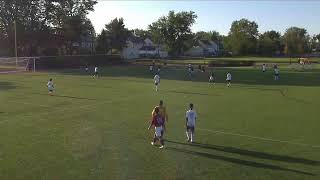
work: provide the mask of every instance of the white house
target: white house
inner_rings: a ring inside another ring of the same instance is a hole
[[[129,60],[130,59],[135,59],[143,57],[152,57],[150,58],[157,57],[164,58],[168,56],[168,54],[161,46],[153,44],[153,42],[149,39],[148,38],[146,39],[145,40],[139,37],[135,36],[131,37],[130,37],[127,42],[127,47],[125,47],[122,51],[121,56],[125,59]]]
[[[211,41],[201,40],[202,41],[198,41],[197,46],[195,46],[190,49],[184,53],[185,55],[190,56],[213,56],[218,55],[219,51],[219,47],[215,42]]]
[[[124,59],[135,59],[139,58],[139,49],[143,47],[145,43],[143,39],[143,38],[138,37],[135,36],[131,37],[127,40],[127,46],[122,50],[121,55]]]

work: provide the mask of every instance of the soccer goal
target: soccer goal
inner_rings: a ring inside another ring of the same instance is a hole
[[[36,57],[9,57],[5,58],[0,58],[0,73],[4,73],[21,72],[26,72],[24,71],[35,72],[36,70],[36,59],[39,59]]]

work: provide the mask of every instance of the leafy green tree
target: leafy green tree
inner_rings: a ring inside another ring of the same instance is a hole
[[[88,38],[94,39],[95,37],[95,31],[90,20],[82,17],[80,16],[73,16],[69,17],[66,17],[63,22],[61,29],[62,40],[61,38],[62,43],[66,45],[68,51],[66,52],[71,55],[74,49],[74,45],[76,42],[79,46],[80,45],[83,39]]]
[[[139,29],[134,29],[133,31],[134,35],[135,35],[144,39],[149,38],[151,38],[151,32],[147,30]]]
[[[161,17],[155,22],[150,25],[149,24],[149,29],[152,35],[156,36],[154,39],[160,40],[164,42],[168,48],[170,54],[180,55],[185,49],[186,51],[185,41],[188,41],[192,35],[191,28],[191,27],[195,22],[197,16],[193,11],[187,12],[184,11],[176,13],[174,11],[170,11],[168,15],[166,16]]]
[[[316,51],[320,51],[320,34],[316,35],[315,34],[313,38],[312,39],[312,49],[314,49]]]
[[[232,23],[231,28],[229,34],[229,43],[231,47],[232,53],[238,55],[242,55],[255,54],[256,52],[257,45],[258,31],[258,26],[256,22],[247,20],[248,19],[240,19],[242,20],[235,21]]]
[[[1,39],[7,42],[7,48],[12,50],[12,56],[14,47],[14,21],[17,25],[18,45],[19,45],[20,55],[26,50],[33,51],[38,46],[49,41],[51,36],[57,32],[54,30],[63,28],[70,17],[80,16],[83,20],[88,13],[88,12],[93,10],[93,6],[98,2],[95,0],[23,0],[0,0],[0,32],[2,35]]]
[[[306,53],[308,50],[308,43],[309,37],[305,28],[291,27],[287,29],[283,37],[285,46],[285,54],[289,55],[290,56],[294,55],[298,55]]]
[[[97,45],[96,49],[97,51],[101,51],[105,53],[106,55],[110,49],[110,39],[107,34],[106,30],[103,29],[99,35],[97,37]]]
[[[195,35],[195,41],[203,40],[207,40],[207,41],[211,40],[211,33],[210,32],[200,31],[196,33],[195,33],[194,37]]]
[[[281,49],[281,35],[279,32],[273,31],[267,31],[259,36],[258,45],[258,50],[261,55],[269,56],[273,55],[277,53],[280,53]]]
[[[125,26],[123,18],[115,18],[109,23],[105,25],[105,30],[107,35],[110,39],[110,46],[113,50],[114,49],[121,51],[126,45],[127,40],[132,34],[132,32],[128,30]]]

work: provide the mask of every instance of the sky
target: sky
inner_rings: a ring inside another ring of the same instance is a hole
[[[264,1],[255,1],[251,0],[245,1],[229,1],[231,0],[220,1],[198,0],[172,1],[168,0],[164,1],[147,1],[143,0],[137,1],[122,1],[98,0],[98,4],[95,5],[95,11],[89,13],[88,18],[91,19],[97,33],[100,33],[104,26],[116,17],[123,17],[125,25],[129,29],[147,29],[148,25],[156,21],[159,17],[167,15],[170,10],[179,11],[194,11],[198,17],[195,24],[191,27],[193,32],[202,31],[209,31],[214,30],[219,32],[220,34],[227,35],[234,20],[238,20],[242,18],[246,18],[257,23],[259,27],[258,29],[260,33],[270,30],[276,30],[283,34],[288,27],[295,26],[307,29],[308,33],[312,35],[320,33],[320,1],[314,0],[305,1],[291,0],[286,0],[278,1],[274,0]]]

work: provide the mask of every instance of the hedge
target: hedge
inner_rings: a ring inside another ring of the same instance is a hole
[[[41,57],[37,58],[36,63],[37,70],[38,69],[49,69],[70,68],[76,68],[83,67],[87,65],[89,66],[93,66],[97,65],[98,66],[112,64],[118,64],[122,63],[122,58],[118,55],[91,55],[89,56],[55,56]]]

